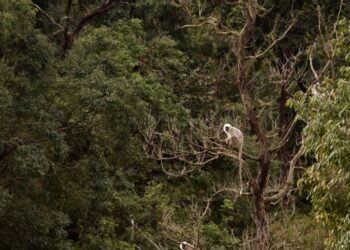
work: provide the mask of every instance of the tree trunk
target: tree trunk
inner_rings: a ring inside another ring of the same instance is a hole
[[[288,94],[286,91],[286,87],[284,83],[281,87],[279,105],[279,118],[278,122],[279,128],[279,136],[281,139],[284,137],[289,125],[289,118],[286,112],[286,103],[288,98]],[[289,170],[289,161],[290,159],[288,151],[288,146],[286,142],[280,149],[279,148],[278,154],[280,162],[280,173],[279,180],[282,185],[286,180],[287,175]]]
[[[245,113],[247,117],[251,127],[257,137],[259,141],[260,147],[260,162],[259,166],[260,170],[256,182],[252,187],[254,195],[254,219],[256,227],[256,244],[253,249],[261,250],[265,250],[269,248],[269,232],[267,218],[263,196],[264,191],[266,187],[267,182],[271,163],[271,154],[268,149],[267,137],[261,127],[257,117],[253,109],[251,99],[247,89],[242,83],[240,90],[241,99],[245,109]]]
[[[253,198],[255,198],[254,221],[255,221],[256,229],[256,245],[254,246],[256,250],[265,250],[269,249],[269,235],[268,222],[266,213],[265,206],[262,195],[257,195]]]
[[[257,0],[246,0],[246,11],[247,19],[245,24],[239,35],[237,47],[237,67],[235,72],[236,80],[246,117],[252,130],[257,137],[259,144],[260,157],[259,169],[259,173],[255,182],[252,187],[254,195],[254,217],[256,228],[256,244],[255,249],[260,250],[267,250],[269,246],[269,233],[264,201],[263,194],[267,183],[271,161],[271,154],[268,147],[268,141],[265,133],[254,110],[251,96],[250,96],[248,84],[246,80],[247,75],[246,60],[246,49],[251,37],[251,32],[255,24],[257,13]]]

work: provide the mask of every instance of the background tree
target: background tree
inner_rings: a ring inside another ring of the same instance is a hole
[[[347,36],[346,25],[342,27],[344,36],[333,32],[340,7],[332,1],[263,1],[206,1],[132,0],[128,1],[76,0],[46,1],[36,0],[0,1],[0,118],[0,249],[178,249],[179,242],[186,241],[201,249],[256,249],[256,215],[253,201],[263,197],[270,239],[263,247],[321,249],[323,237],[331,236],[335,245],[346,236],[346,224],[333,234],[327,232],[313,219],[310,202],[303,196],[314,184],[305,185],[301,197],[296,196],[286,183],[294,165],[293,157],[299,148],[300,132],[309,122],[304,113],[300,114],[305,122],[296,122],[294,132],[289,132],[299,106],[287,106],[297,90],[305,91],[326,76],[336,85],[338,79],[347,79],[340,68],[347,63],[335,52],[346,53]],[[220,133],[224,120],[244,130],[245,138],[244,154],[246,190],[242,196],[237,193],[238,165],[236,152],[224,143]],[[258,192],[260,164],[269,162],[265,152],[271,157],[264,194]],[[307,157],[297,162],[297,166],[309,166],[315,162],[314,150],[309,148]],[[263,151],[264,139],[256,134],[255,114],[270,151]],[[272,206],[267,196],[278,200],[286,195],[283,206]],[[311,198],[317,215],[323,214],[322,206]],[[149,156],[163,157],[173,161],[156,161],[145,156],[145,149]],[[345,216],[332,207],[326,214]],[[345,3],[340,16],[348,17],[348,8]],[[155,148],[145,147],[145,139],[150,139]],[[307,99],[303,105],[307,107],[316,101]],[[303,170],[294,168],[297,177]],[[252,29],[243,29],[248,22]],[[255,53],[265,53],[255,59]],[[333,229],[327,221],[327,229]],[[342,103],[346,106],[345,96]]]
[[[292,15],[289,27],[277,37],[272,37],[272,41],[263,48],[257,48],[253,53],[251,48],[256,46],[252,37],[255,24],[260,7],[256,1],[246,1],[246,3],[234,3],[235,7],[231,7],[231,13],[225,13],[225,6],[214,6],[210,16],[203,16],[202,13],[207,13],[206,2],[198,1],[197,16],[190,15],[194,20],[194,24],[184,25],[183,28],[199,28],[207,26],[219,34],[224,36],[228,41],[227,67],[233,76],[232,81],[239,93],[246,119],[259,143],[251,145],[258,148],[259,156],[249,158],[257,163],[247,164],[245,170],[249,184],[247,195],[252,195],[253,209],[253,215],[256,227],[256,249],[267,249],[269,244],[269,231],[265,206],[282,198],[288,193],[293,184],[294,166],[303,153],[303,147],[295,155],[290,163],[289,173],[284,186],[278,187],[274,195],[267,195],[266,189],[271,166],[273,153],[286,143],[296,122],[289,125],[288,131],[284,133],[282,140],[275,147],[268,142],[266,130],[273,125],[273,119],[264,129],[254,109],[252,95],[257,99],[259,98],[253,86],[256,75],[254,71],[255,67],[251,62],[255,61],[258,65],[258,60],[268,53],[278,42],[284,38],[295,22]],[[196,133],[197,138],[193,138],[193,130],[202,125],[195,124],[185,132],[186,136],[184,141],[178,139],[180,137],[174,128],[165,132],[164,136],[174,140],[175,144],[168,145],[164,138],[153,137],[158,126],[152,123],[145,134],[146,141],[151,145],[150,155],[159,160],[177,160],[196,165],[204,165],[216,159],[220,156],[230,156],[234,159],[238,158],[222,145],[215,141],[215,134],[209,129],[222,127],[209,124],[204,125],[208,128]],[[230,23],[229,15],[237,9],[242,9],[243,15],[237,23],[241,23],[241,30],[235,30],[235,24]],[[190,13],[192,7],[191,2],[179,1],[179,7]],[[184,167],[182,173],[187,172]],[[293,66],[292,62],[287,66]],[[215,13],[221,11],[220,15]]]
[[[312,158],[310,165],[300,183],[308,194],[315,210],[316,219],[324,224],[329,231],[331,236],[327,239],[326,244],[327,248],[332,249],[345,249],[349,247],[349,209],[347,199],[349,192],[348,156],[349,140],[347,139],[349,135],[349,109],[347,108],[349,101],[349,71],[345,65],[348,64],[348,38],[349,30],[347,21],[341,20],[337,33],[337,38],[332,40],[332,44],[334,51],[334,60],[332,63],[335,67],[331,69],[322,82],[319,96],[314,96],[308,103],[303,95],[299,95],[300,101],[296,106],[307,124],[303,132],[303,143],[307,149],[307,155]]]

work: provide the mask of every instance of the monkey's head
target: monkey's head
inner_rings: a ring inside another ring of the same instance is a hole
[[[185,242],[181,242],[180,245],[180,249],[183,250],[194,250],[194,246],[193,246],[190,244],[184,241]]]
[[[230,129],[231,127],[232,129],[232,125],[228,123],[226,123],[223,128],[224,132],[228,132]]]

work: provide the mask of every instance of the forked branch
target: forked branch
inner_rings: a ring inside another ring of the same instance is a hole
[[[211,117],[201,120],[197,125],[191,125],[181,130],[175,126],[175,123],[161,124],[150,118],[143,124],[139,128],[144,138],[145,143],[144,147],[147,157],[157,160],[166,174],[173,177],[177,177],[185,175],[193,171],[199,167],[206,165],[222,156],[227,157],[235,161],[239,161],[239,154],[232,147],[230,148],[220,136],[222,129],[222,125],[216,125],[215,119]],[[254,186],[254,179],[246,163],[243,159],[243,171],[249,180],[250,186]],[[166,166],[168,165],[166,162],[170,163],[171,167],[169,170]],[[243,157],[256,159],[258,157],[247,157],[244,154]]]
[[[296,20],[294,17],[292,21],[287,28],[279,37],[275,39],[261,52],[257,54],[248,56],[245,58],[250,59],[257,59],[262,57],[267,53],[279,42],[285,38],[288,33],[292,28],[296,22]]]
[[[101,5],[94,10],[82,17],[73,28],[70,28],[71,24],[72,0],[67,0],[66,13],[64,29],[64,40],[62,44],[61,57],[64,58],[68,49],[72,46],[76,37],[80,32],[85,25],[94,18],[115,9],[117,6],[129,4],[128,0],[122,1],[124,0],[106,0],[102,1]]]
[[[282,199],[284,197],[285,197],[292,188],[294,183],[294,173],[296,165],[300,158],[304,155],[305,151],[305,147],[303,146],[301,146],[298,151],[291,160],[289,166],[290,164],[290,168],[288,174],[287,179],[285,183],[283,188],[281,188],[279,192],[276,194],[272,196],[266,197],[264,197],[264,202],[268,203],[275,202]]]

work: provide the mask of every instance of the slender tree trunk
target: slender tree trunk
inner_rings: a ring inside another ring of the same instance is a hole
[[[279,118],[278,122],[279,128],[279,136],[281,139],[284,137],[289,125],[289,118],[286,112],[286,103],[288,98],[288,94],[286,91],[286,87],[284,83],[281,87],[279,105]],[[279,159],[281,163],[280,164],[280,173],[279,180],[281,184],[285,182],[289,171],[289,162],[290,158],[288,150],[288,145],[284,144],[280,149],[278,152]]]
[[[256,240],[257,238],[255,249],[260,250],[267,250],[269,246],[269,232],[266,211],[263,196],[264,191],[266,187],[270,167],[271,163],[271,154],[268,149],[267,137],[261,127],[258,119],[254,111],[250,95],[244,81],[245,81],[243,76],[239,79],[243,82],[240,82],[240,93],[246,116],[249,122],[251,128],[257,137],[259,141],[260,153],[260,162],[259,166],[260,170],[257,179],[252,188],[254,195],[254,220],[256,227]]]
[[[254,218],[256,229],[256,241],[257,239],[255,246],[254,246],[256,250],[265,250],[269,249],[269,232],[267,216],[265,206],[262,195],[260,195],[254,197],[255,201],[254,206],[255,204],[254,213]]]
[[[72,0],[67,0],[66,8],[65,13],[65,21],[63,35],[64,35],[63,40],[63,42],[61,46],[61,59],[64,59],[66,52],[71,44],[73,40],[72,41],[72,37],[69,31],[69,29],[71,21],[70,18],[71,20],[72,2],[73,4]]]
[[[135,18],[136,16],[136,0],[130,0],[130,5],[129,18]]]
[[[240,94],[246,117],[252,130],[257,137],[259,144],[260,157],[259,172],[256,182],[252,184],[252,187],[254,195],[254,219],[256,227],[256,250],[267,250],[269,246],[269,232],[267,218],[263,196],[264,191],[267,183],[271,161],[271,154],[268,147],[268,141],[265,133],[255,113],[251,96],[250,96],[248,84],[246,80],[247,73],[246,58],[246,49],[251,37],[251,32],[255,24],[257,12],[257,0],[246,0],[247,13],[246,11],[247,18],[246,22],[240,33],[237,46],[237,57],[236,80]]]

